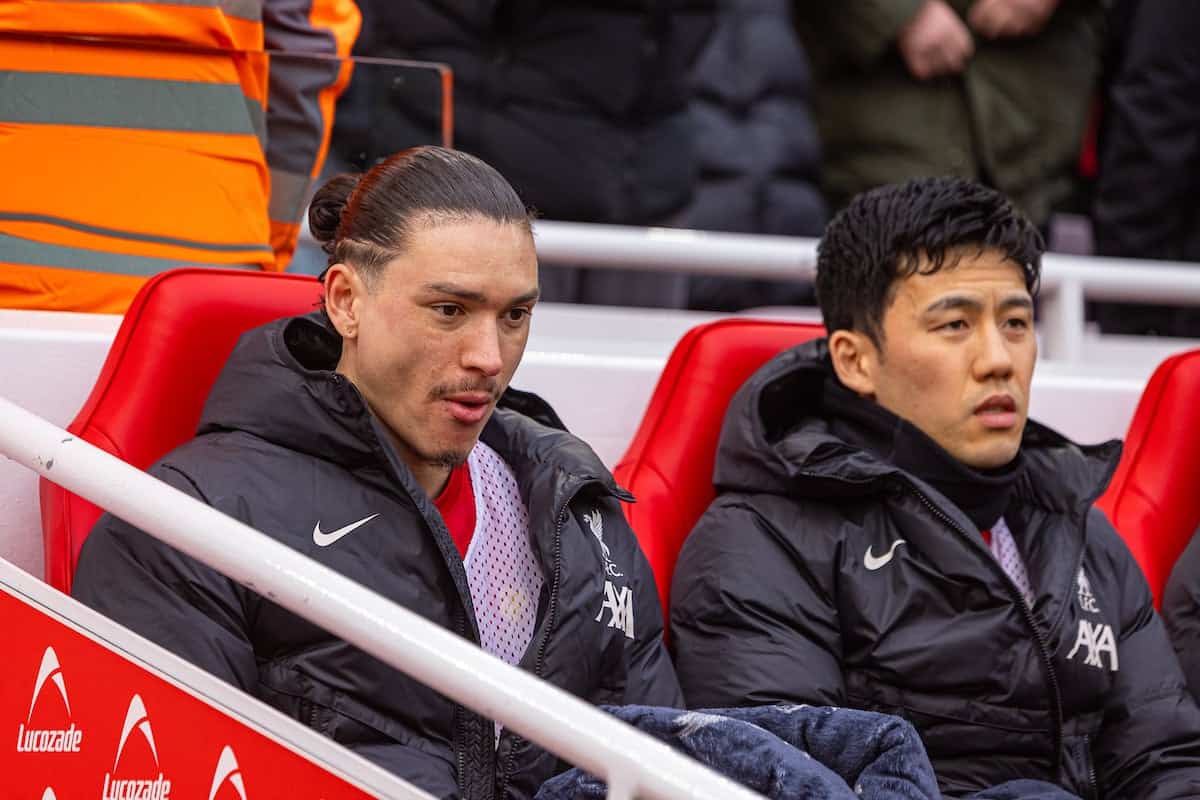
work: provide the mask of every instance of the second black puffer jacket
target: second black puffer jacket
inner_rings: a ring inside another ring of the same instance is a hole
[[[957,798],[1021,777],[1055,782],[1082,798],[1159,799],[1200,797],[1200,719],[1142,575],[1119,536],[1092,503],[1106,485],[1120,451],[1116,443],[1084,448],[1031,421],[1020,451],[1025,464],[1004,514],[1029,574],[1035,597],[1027,604],[966,515],[927,482],[833,433],[840,406],[862,401],[836,382],[823,339],[784,352],[758,371],[734,398],[725,420],[715,474],[719,494],[681,550],[672,589],[671,634],[680,681],[689,707],[798,703],[845,706],[902,715],[921,733],[944,795]],[[897,444],[924,435],[893,416]]]

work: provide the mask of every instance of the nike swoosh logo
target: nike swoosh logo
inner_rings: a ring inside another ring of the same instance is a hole
[[[889,563],[892,559],[896,549],[899,545],[907,543],[902,539],[897,539],[891,546],[887,553],[881,556],[877,557],[873,555],[871,546],[865,553],[863,563],[867,570],[872,571],[877,570]]]
[[[378,512],[358,521],[354,522],[336,530],[326,533],[321,531],[319,520],[313,531],[313,540],[316,545],[323,547],[331,545],[340,539],[379,516]]]

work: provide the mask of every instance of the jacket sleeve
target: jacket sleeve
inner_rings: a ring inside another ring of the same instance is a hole
[[[837,3],[819,2],[803,2],[794,5],[800,29],[809,37],[819,37],[829,49],[837,51],[842,58],[862,69],[869,68],[893,47],[900,31],[918,12],[926,0],[846,0]]]
[[[1185,686],[1183,677],[1162,622],[1154,609],[1149,588],[1141,572],[1116,533],[1099,511],[1093,511],[1089,525],[1092,536],[1110,537],[1114,554],[1113,567],[1123,586],[1118,650],[1120,662],[1105,706],[1102,726],[1093,747],[1093,757],[1106,797],[1137,798],[1141,800],[1171,800],[1200,797],[1200,712]]]
[[[634,593],[634,638],[626,640],[625,656],[627,677],[623,703],[678,708],[685,706],[675,671],[664,642],[664,618],[655,579],[648,561],[639,546],[635,546],[631,583]],[[625,529],[630,539],[636,543],[636,537],[619,508],[611,517],[611,524]]]
[[[795,537],[785,537],[747,503],[718,499],[707,511],[685,543],[676,567],[671,596],[671,641],[683,694],[690,708],[729,707],[778,703],[844,705],[844,687],[840,664],[841,642],[838,618],[830,590],[833,565],[817,543],[803,560],[793,544]]]
[[[1194,537],[1176,563],[1164,592],[1162,607],[1164,621],[1190,690],[1194,698],[1200,699],[1200,535]]]
[[[353,0],[267,0],[263,7],[264,47],[271,52],[267,113],[267,158],[271,181],[269,213],[272,244],[276,254],[276,269],[284,270],[293,255],[311,182],[320,174],[328,149],[336,101],[352,77],[349,59],[362,19]]]
[[[90,533],[82,549],[72,589],[73,597],[122,625],[222,679],[249,692],[258,682],[258,673],[243,604],[242,591],[226,577],[112,515],[104,514]],[[150,473],[170,486],[205,501],[198,489],[180,473],[167,467],[155,467]]]
[[[1181,258],[1179,243],[1187,237],[1190,210],[1195,208],[1195,178],[1200,167],[1200,47],[1200,11],[1192,0],[1166,0],[1156,3],[1141,3],[1134,16],[1124,57],[1107,95],[1107,114],[1094,211],[1097,246],[1102,255],[1160,258]]]

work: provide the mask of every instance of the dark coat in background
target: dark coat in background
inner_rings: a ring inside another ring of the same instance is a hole
[[[1177,561],[1171,573],[1162,598],[1162,615],[1192,694],[1200,702],[1200,535],[1194,537]]]
[[[1097,254],[1116,257],[1200,261],[1200,8],[1193,0],[1127,1],[1123,7],[1130,20],[1117,44],[1118,54],[1106,96],[1106,111],[1093,216]],[[1200,337],[1200,311],[1193,307],[1184,309],[1104,304],[1096,312],[1105,333],[1155,333]]]
[[[1046,223],[1052,210],[1075,191],[1075,170],[1100,68],[1105,3],[1100,0],[1062,0],[1042,33],[1032,37],[987,40],[975,35],[976,52],[961,75],[920,81],[911,76],[896,46],[897,34],[916,13],[923,0],[842,0],[841,2],[796,2],[798,26],[813,65],[817,91],[817,112],[824,152],[823,185],[832,208],[841,208],[855,194],[878,185],[926,175],[954,174],[984,181],[1010,196],[1039,226]],[[948,0],[948,4],[965,20],[972,0]]]
[[[793,25],[790,0],[723,0],[713,34],[692,72],[692,113],[700,175],[694,198],[679,222],[688,228],[747,233],[819,237],[827,217],[819,185],[820,149],[812,111],[813,89],[809,64]],[[732,310],[761,305],[813,304],[812,284],[705,276],[693,278],[689,305],[708,310]]]
[[[798,703],[845,706],[900,715],[920,732],[945,796],[961,798],[1022,777],[1053,782],[1084,799],[1179,800],[1200,796],[1200,713],[1189,693],[1144,578],[1120,537],[1092,503],[1103,490],[1119,457],[1119,445],[1079,446],[1030,420],[1021,446],[1023,466],[1004,514],[1025,564],[1035,597],[1027,603],[964,512],[932,485],[851,440],[855,422],[844,410],[862,401],[836,382],[823,338],[786,351],[761,368],[734,397],[723,425],[714,478],[719,494],[682,547],[671,590],[671,641],[680,682],[689,707]],[[913,426],[895,417],[891,441],[879,443],[886,450],[907,450],[929,440]]]
[[[688,71],[711,31],[715,0],[458,0],[454,2],[369,0],[360,3],[365,21],[355,54],[445,62],[454,70],[454,146],[477,155],[498,169],[531,207],[546,219],[636,225],[670,224],[691,199],[697,172],[693,131],[688,111]],[[406,73],[398,84],[388,70],[357,77],[339,105],[338,131],[332,147],[341,158],[365,166],[405,146],[439,141],[437,84]],[[593,275],[565,272],[544,274],[542,299],[682,306],[686,299],[686,276],[604,272]]]

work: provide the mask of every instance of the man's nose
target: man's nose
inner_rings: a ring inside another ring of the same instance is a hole
[[[978,354],[975,361],[975,372],[978,379],[1008,378],[1013,373],[1014,361],[1009,342],[998,324],[985,324],[979,328],[981,338]]]
[[[494,320],[481,320],[478,324],[471,327],[467,332],[463,343],[462,358],[462,366],[466,369],[479,372],[486,376],[493,377],[500,373],[503,366],[500,342],[500,332]]]

